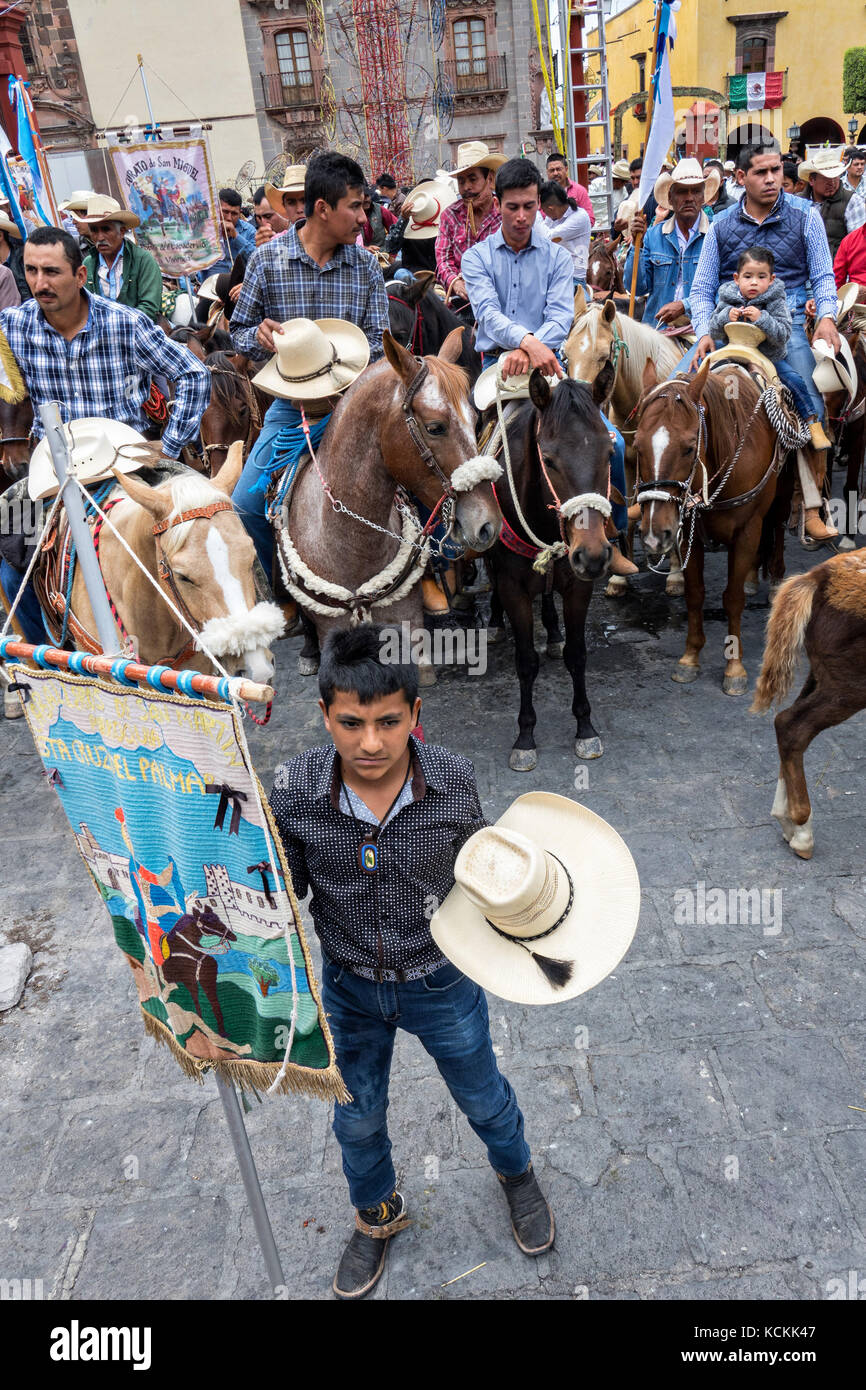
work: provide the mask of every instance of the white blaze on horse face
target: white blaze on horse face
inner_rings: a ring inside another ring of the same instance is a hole
[[[653,452],[654,477],[657,481],[660,476],[660,464],[670,443],[670,437],[669,432],[665,426],[660,426],[653,435],[651,440]]]
[[[244,597],[242,584],[232,572],[229,551],[224,538],[215,525],[211,524],[208,529],[206,548],[216,579],[222,591],[228,613],[233,616],[243,616],[250,611]]]

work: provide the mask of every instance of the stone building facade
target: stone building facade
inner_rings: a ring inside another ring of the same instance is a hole
[[[17,32],[38,123],[46,148],[63,150],[92,148],[95,144],[94,136],[95,126],[82,69],[77,39],[67,0],[24,0],[15,7]]]

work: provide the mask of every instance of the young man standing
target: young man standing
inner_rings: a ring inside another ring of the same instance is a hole
[[[341,1299],[359,1299],[372,1289],[383,1272],[389,1239],[408,1224],[403,1195],[397,1191],[386,1120],[390,1068],[397,1027],[415,1035],[433,1058],[455,1101],[484,1145],[509,1204],[513,1235],[522,1252],[535,1258],[554,1244],[554,1219],[536,1180],[515,1093],[500,1072],[492,1049],[485,992],[446,960],[430,934],[430,918],[454,885],[454,862],[465,841],[485,824],[471,762],[444,749],[419,742],[410,732],[420,717],[417,668],[382,661],[382,630],[368,624],[330,634],[322,653],[319,703],[332,744],[315,747],[278,767],[270,800],[299,899],[313,888],[310,909],[323,952],[322,1001],[333,1035],[339,1066],[353,1101],[335,1107],[333,1122],[357,1226],[341,1258],[332,1289]]]
[[[591,225],[595,224],[595,214],[588,190],[578,183],[569,178],[566,160],[562,154],[555,152],[547,156],[546,167],[548,180],[554,181],[564,188],[568,196],[574,198],[578,206],[588,213]]]
[[[506,162],[504,155],[492,153],[482,141],[472,141],[459,145],[457,153],[457,168],[451,175],[457,182],[460,198],[441,213],[436,244],[436,261],[438,276],[448,295],[465,302],[468,297],[462,270],[462,259],[467,250],[490,236],[499,229],[501,219],[494,193],[494,173]]]

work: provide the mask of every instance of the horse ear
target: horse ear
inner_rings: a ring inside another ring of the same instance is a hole
[[[417,374],[420,368],[414,356],[393,338],[390,331],[386,329],[383,334],[383,346],[386,359],[397,375],[408,385]]]
[[[456,363],[459,359],[462,351],[464,326],[462,325],[450,331],[441,346],[437,356],[447,362]]]
[[[615,378],[615,369],[612,362],[608,359],[604,363],[594,380],[591,387],[593,401],[598,407],[602,408],[612,392]]]
[[[574,318],[577,319],[583,316],[587,311],[587,305],[586,296],[582,285],[579,284],[574,294]]]
[[[237,372],[242,375],[247,375],[250,363],[250,358],[246,355],[241,353],[229,354],[229,360],[232,364]]]
[[[151,487],[140,479],[131,474],[123,474],[115,469],[111,469],[117,481],[129,497],[147,511],[157,520],[161,520],[170,513],[173,507],[173,502],[169,492],[164,492]]]
[[[688,390],[692,400],[696,403],[700,401],[707,383],[710,369],[710,363],[708,359],[705,359],[700,368],[689,384]]]
[[[224,463],[211,480],[214,487],[230,496],[240,476],[243,466],[243,441],[237,440],[230,445]]]
[[[551,395],[551,389],[545,376],[540,368],[534,368],[530,376],[529,385],[530,399],[539,411],[544,411],[550,403]]]
[[[435,272],[427,270],[417,271],[414,279],[411,283],[403,281],[400,285],[401,296],[407,304],[414,307],[424,298],[436,278]]]
[[[617,314],[617,308],[612,298],[609,298],[605,303],[602,313],[603,320],[609,325],[612,324]]]
[[[659,379],[656,366],[652,358],[648,358],[645,365],[642,376],[642,384],[644,392],[648,392],[658,385]]]

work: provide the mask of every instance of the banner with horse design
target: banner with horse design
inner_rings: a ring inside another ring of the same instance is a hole
[[[219,221],[205,139],[191,139],[187,141],[171,141],[110,147],[110,152],[126,207],[141,219],[135,234],[137,243],[153,254],[163,274],[174,279],[199,273],[222,258]]]
[[[168,694],[52,670],[35,670],[18,665],[12,669],[28,689],[24,711],[48,777],[69,820],[79,850],[111,918],[115,940],[133,971],[146,1030],[170,1048],[186,1073],[198,1080],[211,1067],[243,1087],[305,1093],[340,1101],[347,1100],[301,924],[299,910],[268,803],[249,758],[234,706],[191,695]]]

